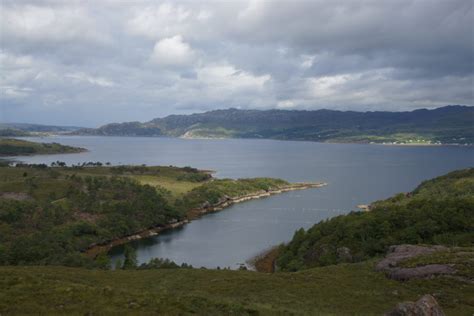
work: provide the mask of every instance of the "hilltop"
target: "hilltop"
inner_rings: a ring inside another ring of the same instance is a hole
[[[167,136],[193,138],[259,138],[289,140],[304,140],[326,142],[423,144],[474,144],[474,107],[464,106],[447,106],[432,110],[422,109],[409,112],[365,112],[322,110],[309,111],[287,110],[240,110],[236,109],[218,110],[198,114],[184,115],[172,115],[162,118],[157,118],[145,123],[137,122],[116,123],[105,125],[96,129],[81,129],[72,133],[81,135],[124,136]]]

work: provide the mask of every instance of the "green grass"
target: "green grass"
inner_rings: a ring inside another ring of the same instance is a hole
[[[400,266],[410,268],[424,265],[433,264],[452,264],[457,271],[456,275],[474,280],[474,247],[458,247],[456,248],[451,248],[445,251],[441,251],[433,253],[428,255],[424,255],[409,259],[404,261],[400,263]]]
[[[181,196],[195,188],[197,188],[203,184],[198,182],[182,181],[178,181],[175,179],[167,177],[161,177],[146,175],[141,176],[131,176],[135,179],[141,184],[152,185],[150,186],[164,188],[171,192],[172,197],[175,199]]]
[[[474,285],[445,278],[400,282],[387,279],[383,274],[374,272],[374,261],[355,264],[345,264],[312,269],[296,273],[267,274],[245,271],[208,270],[194,269],[165,270],[105,271],[58,267],[0,267],[0,312],[7,314],[154,314],[247,315],[379,315],[395,306],[398,302],[416,299],[427,293],[434,294],[447,315],[472,315],[474,311]]]

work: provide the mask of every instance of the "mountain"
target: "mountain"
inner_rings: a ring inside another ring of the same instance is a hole
[[[247,110],[231,109],[210,111],[203,113],[187,115],[172,115],[162,118],[157,118],[145,123],[137,122],[117,123],[105,125],[96,129],[85,129],[77,130],[72,134],[85,135],[124,136],[168,136],[192,138],[258,138],[292,140],[303,140],[329,142],[394,143],[406,144],[415,143],[427,143],[474,144],[474,107],[456,105],[443,107],[431,110],[421,109],[408,112],[364,112],[324,110],[309,111],[289,110]]]
[[[0,136],[8,136],[12,137],[21,136],[29,136],[40,133],[53,133],[55,134],[72,132],[84,128],[73,126],[65,126],[43,125],[39,124],[17,123],[0,123]]]

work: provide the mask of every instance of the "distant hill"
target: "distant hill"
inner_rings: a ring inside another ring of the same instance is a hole
[[[36,134],[53,133],[65,133],[72,132],[77,130],[82,129],[82,127],[70,126],[65,126],[43,125],[39,124],[17,123],[0,123],[0,136],[7,136],[11,137],[24,136],[31,136]]]
[[[324,110],[309,111],[289,110],[244,110],[232,109],[211,111],[203,113],[187,115],[172,115],[162,118],[157,118],[145,123],[137,122],[117,123],[105,125],[96,129],[81,129],[71,133],[80,135],[127,136],[169,136],[191,138],[257,138],[291,140],[303,140],[327,142],[392,143],[405,144],[423,144],[436,143],[459,144],[474,144],[474,107],[455,105],[430,110],[422,109],[409,112],[364,112]]]

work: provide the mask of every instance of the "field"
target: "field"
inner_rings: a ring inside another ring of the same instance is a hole
[[[373,260],[363,263],[337,265],[307,270],[302,272],[269,274],[246,271],[187,269],[120,271],[106,271],[59,267],[0,267],[0,312],[7,314],[151,314],[182,314],[271,315],[279,314],[344,315],[380,315],[402,301],[413,300],[426,293],[434,294],[440,304],[448,315],[471,315],[474,311],[474,285],[445,278],[400,282],[387,279],[384,275],[373,271]]]

